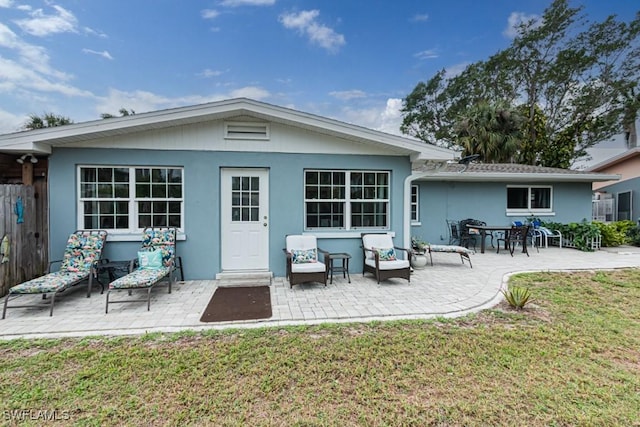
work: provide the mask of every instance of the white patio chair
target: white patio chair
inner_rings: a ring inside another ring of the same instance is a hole
[[[292,289],[294,284],[313,282],[317,282],[327,284],[328,270],[328,252],[317,247],[317,240],[316,236],[308,235],[287,235],[285,239],[287,244],[284,250],[286,257],[286,274]],[[323,255],[322,262],[318,258],[319,253]]]
[[[395,277],[407,279],[410,283],[410,260],[412,256],[412,251],[408,249],[395,246],[391,236],[387,234],[375,234],[361,233],[363,256],[363,275],[367,272],[374,274],[378,282]],[[397,251],[406,253],[406,258],[402,259],[398,258]]]

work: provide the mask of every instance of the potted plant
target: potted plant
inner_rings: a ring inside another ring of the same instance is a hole
[[[415,236],[411,238],[412,251],[411,264],[414,269],[420,269],[424,268],[427,264],[427,258],[425,254],[428,249],[429,244],[420,238]]]
[[[424,254],[428,245],[428,243],[424,241],[420,238],[412,235],[411,239],[412,249],[414,253],[417,253]]]

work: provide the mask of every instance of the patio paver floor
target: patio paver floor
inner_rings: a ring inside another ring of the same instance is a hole
[[[188,281],[175,284],[172,294],[168,294],[166,286],[157,286],[152,292],[151,311],[146,311],[146,303],[140,302],[113,305],[105,315],[105,295],[101,295],[99,287],[86,299],[84,286],[73,288],[57,297],[53,317],[49,317],[46,308],[17,308],[8,310],[6,319],[0,321],[0,339],[141,334],[155,332],[233,328],[246,328],[338,322],[455,317],[488,308],[498,303],[502,297],[500,290],[510,274],[527,271],[588,270],[630,267],[640,267],[640,248],[629,247],[605,249],[589,253],[571,249],[556,247],[530,251],[530,257],[516,252],[512,258],[507,251],[497,254],[489,249],[487,253],[472,255],[473,269],[451,254],[433,254],[434,265],[413,272],[410,283],[401,279],[391,279],[378,285],[372,275],[351,274],[351,284],[341,277],[334,277],[334,284],[297,284],[292,290],[284,277],[273,278],[271,292],[273,316],[269,319],[213,323],[200,323],[200,316],[220,282],[215,280]],[[20,303],[29,303],[27,299],[39,300],[41,296],[24,296]]]

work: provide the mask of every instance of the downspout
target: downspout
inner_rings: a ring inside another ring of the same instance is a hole
[[[442,160],[435,164],[434,168],[427,171],[413,173],[405,178],[404,185],[404,196],[403,229],[403,243],[404,247],[410,246],[411,238],[411,186],[414,181],[427,176],[433,175],[450,160]]]

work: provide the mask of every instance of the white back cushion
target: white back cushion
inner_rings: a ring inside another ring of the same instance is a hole
[[[310,235],[290,235],[286,237],[286,247],[287,251],[296,250],[306,250],[313,249],[317,248],[317,240],[316,236]]]
[[[367,234],[362,237],[363,245],[365,248],[370,249],[373,247],[378,248],[393,248],[393,241],[391,236],[387,234]]]

